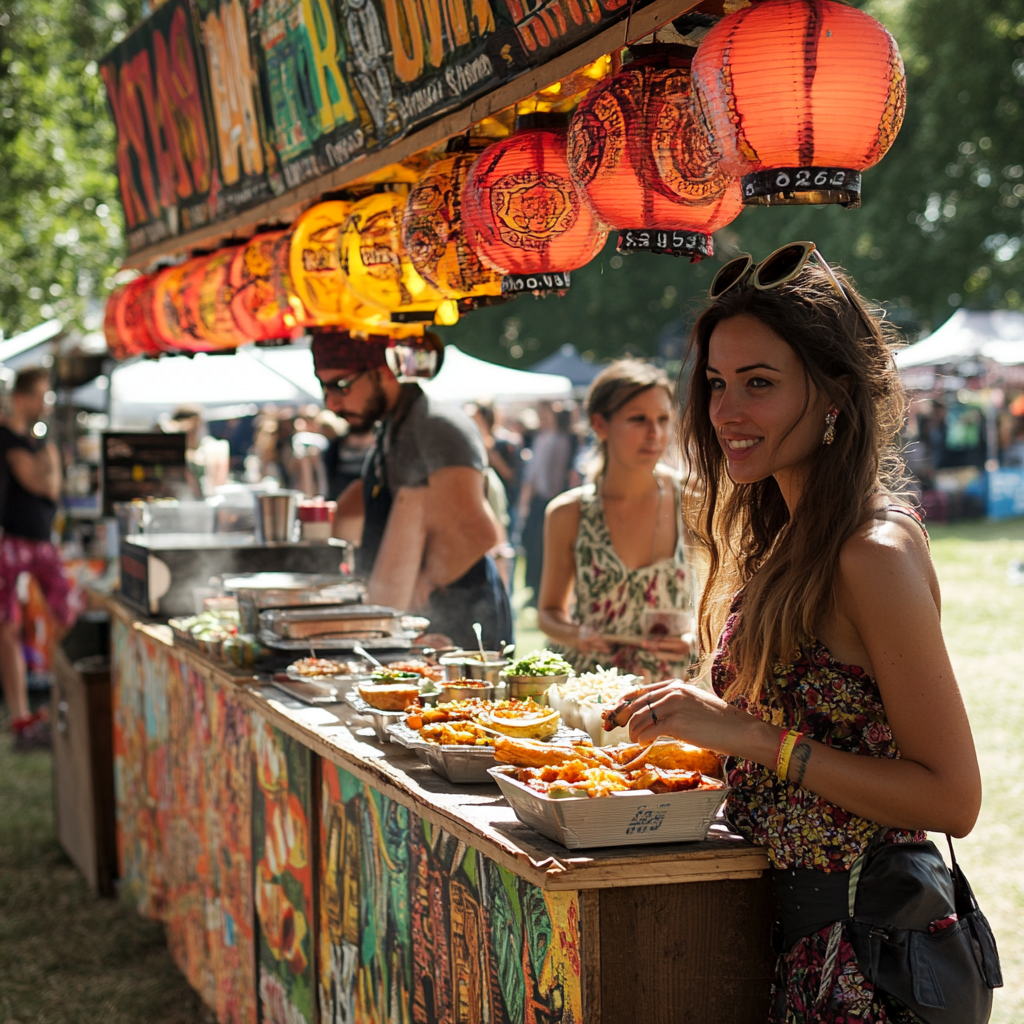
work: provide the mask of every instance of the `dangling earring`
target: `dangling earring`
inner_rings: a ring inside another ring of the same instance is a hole
[[[835,426],[838,415],[838,409],[832,408],[827,413],[825,419],[826,426],[823,437],[822,443],[826,445],[831,445],[835,438]]]

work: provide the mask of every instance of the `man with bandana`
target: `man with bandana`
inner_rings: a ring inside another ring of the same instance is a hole
[[[344,331],[318,333],[311,344],[315,370],[322,385],[328,409],[347,421],[353,433],[376,431],[376,440],[367,457],[361,479],[340,495],[334,528],[339,535],[354,524],[362,527],[357,566],[368,578],[367,601],[421,613],[431,620],[430,632],[463,647],[477,647],[471,624],[481,622],[485,643],[493,650],[501,641],[512,641],[511,609],[497,567],[489,552],[502,542],[502,532],[485,494],[487,453],[477,428],[461,410],[436,406],[416,383],[399,383],[384,359],[388,338],[374,335],[363,341]]]

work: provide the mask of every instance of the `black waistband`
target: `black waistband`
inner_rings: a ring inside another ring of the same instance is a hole
[[[791,949],[796,942],[849,915],[849,891],[850,875],[848,871],[828,873],[806,868],[774,869],[770,873],[776,908],[776,917],[773,940],[777,953],[781,954]]]

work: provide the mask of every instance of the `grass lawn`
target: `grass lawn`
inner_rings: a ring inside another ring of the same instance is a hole
[[[144,921],[120,904],[93,896],[54,840],[51,814],[50,759],[48,753],[12,754],[5,718],[0,718],[0,1024],[211,1024],[212,1017],[173,966],[158,923]],[[1006,563],[1012,558],[1024,558],[1023,519],[1001,524],[981,523],[931,527],[932,546],[942,585],[945,635],[970,714],[984,777],[985,797],[981,818],[972,836],[957,843],[958,855],[998,938],[1006,987],[996,992],[993,1024],[1020,1024],[1024,1017],[1024,808],[1024,588],[1006,584]],[[520,655],[543,645],[534,613],[528,612],[517,633]]]

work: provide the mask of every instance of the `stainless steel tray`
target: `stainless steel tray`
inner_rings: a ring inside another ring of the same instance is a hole
[[[334,604],[265,610],[260,613],[259,620],[260,629],[266,629],[286,639],[299,639],[341,637],[353,632],[369,633],[374,632],[389,634],[403,629],[403,613],[390,607],[356,604]],[[293,632],[299,626],[313,631],[300,635]],[[343,629],[335,628],[340,623]]]
[[[375,733],[379,741],[383,743],[392,741],[388,730],[388,726],[396,723],[405,718],[405,711],[383,711],[372,707],[354,689],[343,694],[344,701],[358,714],[368,719],[372,722]]]
[[[275,680],[274,686],[296,699],[313,706],[324,704],[339,704],[343,702],[340,686],[332,683],[304,681],[298,682],[291,681],[287,682]]]
[[[258,635],[261,642],[267,646],[276,650],[309,652],[313,650],[318,652],[337,651],[353,652],[357,644],[368,650],[399,651],[407,651],[412,648],[417,634],[411,631],[404,631],[384,637],[351,638],[315,638],[291,639],[283,638],[268,630],[261,629]]]
[[[392,741],[415,751],[420,760],[429,766],[438,774],[455,784],[495,783],[488,770],[497,766],[493,747],[488,745],[472,746],[461,744],[434,744],[421,739],[418,733],[407,726],[404,721],[386,726]],[[564,745],[581,740],[589,740],[586,733],[560,725],[557,733],[545,742]]]

